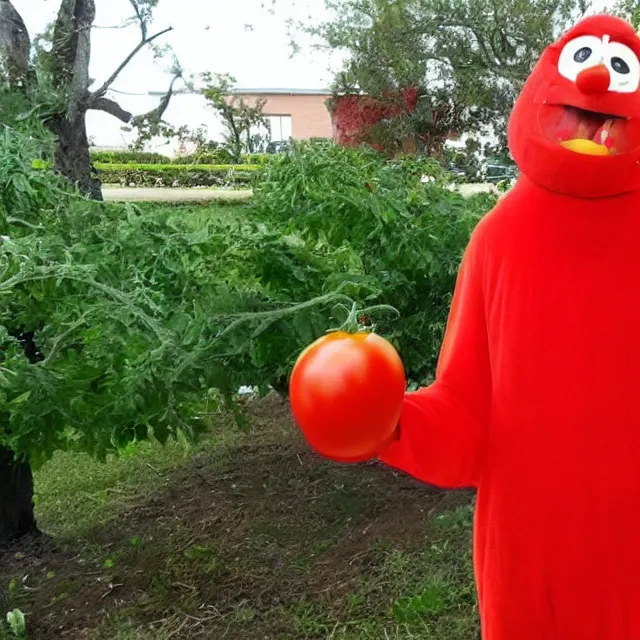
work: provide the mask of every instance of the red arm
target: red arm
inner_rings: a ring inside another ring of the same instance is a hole
[[[434,384],[429,387],[406,395],[401,417],[398,437],[378,456],[384,463],[400,469],[421,480],[441,487],[463,487],[476,486],[479,480],[485,437],[488,427],[491,398],[491,379],[483,287],[483,249],[476,230],[465,254],[459,274]]]

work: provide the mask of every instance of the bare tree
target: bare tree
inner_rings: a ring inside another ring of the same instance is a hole
[[[82,192],[95,199],[102,200],[101,184],[92,170],[86,126],[86,113],[90,110],[99,110],[110,114],[127,124],[134,116],[106,95],[121,73],[140,51],[171,31],[172,26],[150,34],[149,30],[153,10],[159,0],[130,0],[134,13],[133,19],[140,27],[140,39],[137,45],[125,55],[109,77],[95,89],[89,76],[89,66],[91,54],[91,35],[95,17],[95,0],[62,0],[56,19],[48,36],[49,46],[34,56],[30,38],[22,18],[10,0],[0,0],[0,57],[5,81],[18,88],[33,86],[46,78],[56,92],[55,104],[48,111],[44,120],[45,124],[55,135],[58,142],[55,157],[55,169],[77,185]],[[153,113],[166,110],[173,91],[175,80],[182,75],[177,64],[169,90]],[[33,67],[36,59],[45,62],[36,74]]]
[[[28,75],[31,43],[27,29],[21,16],[15,9],[9,0],[0,0],[0,58],[3,68],[3,74],[14,83],[19,83],[25,81]]]

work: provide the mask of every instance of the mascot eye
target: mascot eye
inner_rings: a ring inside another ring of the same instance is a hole
[[[586,62],[593,52],[589,47],[583,47],[576,52],[574,56],[574,61],[578,63],[582,63]]]
[[[623,59],[618,57],[611,58],[611,65],[614,71],[620,74],[624,74],[625,75],[630,73],[630,69],[627,63]]]
[[[610,91],[621,93],[632,93],[638,90],[640,83],[640,63],[637,56],[631,49],[619,42],[611,42],[606,46],[605,57],[605,63],[610,70],[611,80]]]
[[[560,55],[558,66],[559,73],[564,77],[572,81],[575,81],[579,73],[585,69],[602,63],[604,45],[603,40],[595,36],[581,36],[572,40],[565,45]]]

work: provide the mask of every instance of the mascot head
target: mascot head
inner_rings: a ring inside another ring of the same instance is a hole
[[[547,48],[526,83],[514,107],[509,124],[509,146],[517,165],[525,176],[545,189],[561,194],[585,198],[600,198],[614,196],[640,188],[640,40],[629,23],[614,17],[603,15],[585,19],[568,32],[560,41]]]

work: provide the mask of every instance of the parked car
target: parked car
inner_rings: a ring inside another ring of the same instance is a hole
[[[282,153],[288,150],[290,145],[288,141],[272,141],[267,145],[266,149],[266,153],[271,154]]]
[[[484,179],[488,182],[496,183],[508,180],[514,180],[517,176],[517,171],[515,166],[510,166],[494,164],[489,164],[485,166]]]
[[[459,177],[464,178],[466,174],[464,170],[458,167],[456,167],[452,162],[449,166],[449,173],[455,176]]]

